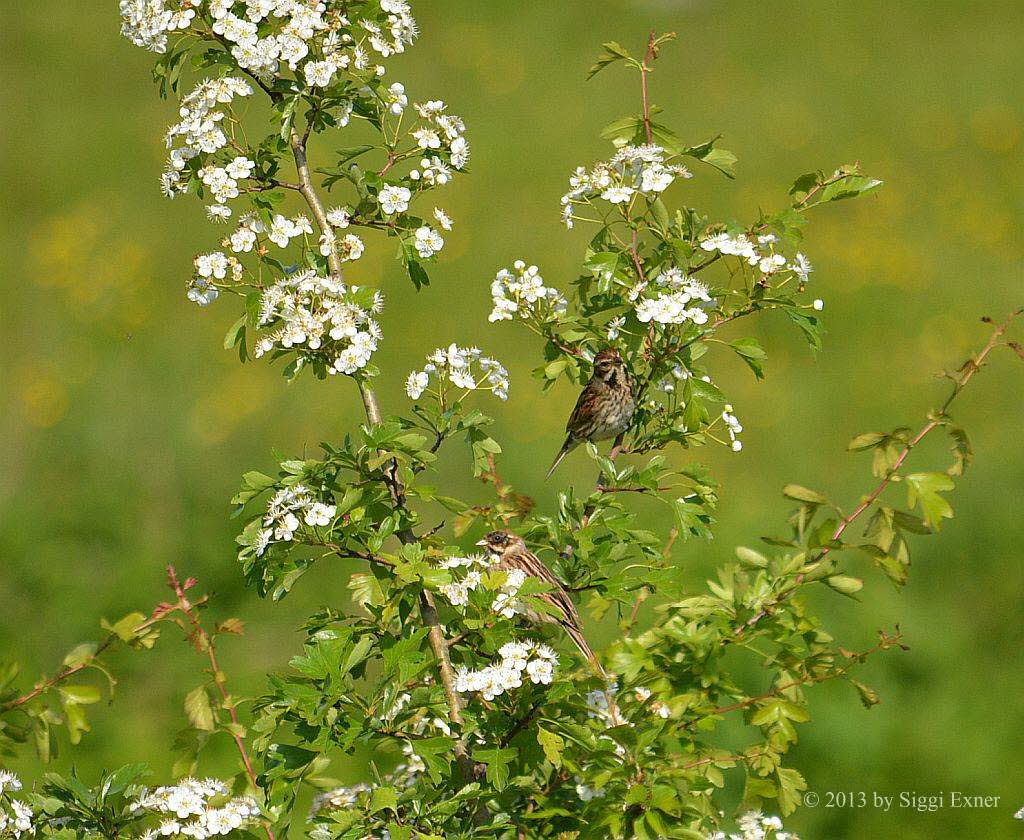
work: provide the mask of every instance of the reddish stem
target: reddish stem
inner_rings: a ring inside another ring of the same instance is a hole
[[[254,789],[260,789],[247,748],[242,737],[238,733],[239,721],[235,704],[231,702],[226,686],[226,677],[220,668],[216,655],[214,642],[200,622],[193,605],[186,595],[185,589],[179,581],[174,565],[169,565],[167,570],[170,584],[178,599],[177,607],[187,618],[193,629],[193,642],[197,649],[206,652],[211,666],[214,680],[223,705],[228,711],[233,727],[231,734],[244,765],[248,777]],[[276,836],[269,824],[265,823],[264,827],[269,840],[276,840]]]

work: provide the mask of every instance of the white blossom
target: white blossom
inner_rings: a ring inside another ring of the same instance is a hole
[[[408,98],[406,94],[404,85],[396,82],[388,88],[386,99],[392,114],[397,115],[402,114],[408,104]]]
[[[365,246],[362,240],[354,234],[346,234],[337,245],[340,258],[345,261],[354,261],[360,259],[365,251]]]
[[[6,792],[19,792],[22,788],[22,784],[19,777],[13,772],[5,770],[0,770],[0,796]]]
[[[349,287],[309,270],[278,281],[262,293],[259,323],[260,327],[273,327],[274,331],[257,342],[254,353],[257,358],[276,349],[297,350],[301,361],[319,358],[327,365],[329,373],[352,374],[365,367],[376,348],[381,335],[379,325],[370,315],[381,309],[382,301],[380,294],[375,293],[371,304],[364,299],[357,301],[358,287]]]
[[[613,204],[622,204],[628,202],[637,194],[653,196],[664,191],[678,178],[688,178],[692,175],[684,166],[667,163],[668,155],[662,147],[652,144],[640,146],[628,145],[621,148],[611,160],[598,163],[589,171],[583,167],[578,167],[569,180],[569,190],[561,199],[562,219],[568,228],[572,228],[574,204],[590,201],[598,197]]]
[[[349,226],[351,219],[351,210],[347,207],[342,208],[332,208],[326,213],[327,220],[333,227],[343,229]]]
[[[414,245],[420,257],[425,259],[434,255],[442,249],[444,244],[444,240],[439,233],[428,226],[422,226],[416,230],[414,237]]]
[[[742,432],[743,428],[739,421],[733,413],[733,407],[730,405],[726,405],[722,413],[721,417],[726,426],[730,441],[731,449],[736,452],[741,451],[743,446],[738,437]]]
[[[329,525],[336,514],[337,510],[336,506],[315,502],[305,511],[304,522],[310,526],[319,526],[324,527]]]
[[[681,324],[689,322],[699,325],[707,324],[709,316],[703,305],[713,303],[708,288],[698,280],[687,276],[678,268],[672,267],[658,274],[650,284],[642,283],[630,291],[630,297],[636,301],[635,309],[638,320],[645,324],[651,321],[664,324]]]
[[[551,684],[558,658],[550,648],[532,641],[516,641],[505,644],[499,651],[499,658],[483,668],[475,670],[460,665],[456,673],[456,690],[460,693],[480,693],[485,700],[490,701],[510,690],[521,687],[524,682],[524,672],[534,684]],[[539,654],[543,648],[544,656]]]
[[[798,252],[795,256],[792,262],[788,267],[802,282],[806,283],[809,279],[809,275],[813,271],[813,267],[810,262],[804,254]]]
[[[434,207],[433,215],[440,227],[446,231],[451,231],[453,226],[453,222],[446,212],[443,209]]]
[[[517,260],[511,269],[503,269],[499,271],[491,285],[493,308],[488,319],[491,323],[503,320],[511,320],[516,316],[525,319],[537,317],[543,320],[551,320],[563,314],[567,308],[567,301],[557,290],[545,286],[536,265],[527,266],[523,260]]]
[[[442,390],[449,384],[468,391],[477,390],[490,390],[500,399],[507,400],[509,384],[508,371],[497,360],[484,356],[478,348],[462,348],[453,343],[447,349],[440,348],[427,357],[427,363],[422,371],[414,371],[407,381],[407,392],[412,399],[418,399],[427,388],[431,380],[437,380]]]
[[[304,73],[308,84],[313,87],[328,87],[336,70],[335,63],[328,61],[319,61],[315,62],[307,62],[304,68]]]
[[[411,192],[408,188],[391,185],[387,185],[380,189],[377,197],[382,211],[386,215],[393,215],[397,213],[403,213],[408,210],[409,204],[411,197]]]
[[[198,838],[207,838],[229,834],[237,829],[250,827],[259,821],[260,811],[255,801],[248,797],[229,798],[230,789],[218,780],[186,778],[178,781],[175,785],[160,787],[151,792],[145,790],[132,806],[132,811],[165,816],[155,836]]]
[[[604,788],[595,788],[586,784],[580,776],[574,777],[575,789],[579,798],[583,802],[588,802],[596,798],[604,797],[605,793]]]

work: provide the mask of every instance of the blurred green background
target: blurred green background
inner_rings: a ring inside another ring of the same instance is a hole
[[[578,269],[586,233],[567,234],[557,221],[559,197],[571,168],[607,155],[598,129],[636,106],[635,78],[616,68],[584,81],[603,39],[638,46],[650,26],[680,33],[659,64],[652,95],[683,138],[696,142],[720,132],[741,161],[736,183],[704,168],[672,197],[741,221],[780,206],[795,175],[856,160],[887,183],[882,193],[815,213],[806,249],[814,263],[813,292],[826,300],[827,348],[815,359],[792,328],[768,316],[749,326],[770,350],[769,379],[762,385],[726,358],[716,372],[747,428],[743,454],[699,452],[724,481],[718,540],[682,546],[677,554],[699,587],[708,568],[763,533],[781,532],[787,507],[777,492],[788,480],[825,490],[849,505],[870,486],[869,462],[843,452],[854,433],[917,423],[943,390],[933,373],[961,361],[986,335],[978,316],[1003,314],[1022,302],[1024,5],[1017,0],[832,1],[828,0],[565,0],[559,3],[439,0],[415,4],[423,40],[390,70],[418,97],[442,96],[470,125],[472,172],[439,196],[457,222],[427,290],[415,296],[387,246],[374,242],[352,276],[387,290],[380,392],[386,408],[400,404],[405,373],[431,348],[454,339],[479,345],[511,364],[514,398],[497,412],[504,477],[548,506],[560,486],[589,467],[578,454],[549,485],[536,466],[557,449],[571,391],[542,395],[528,373],[538,358],[525,330],[486,324],[492,274],[519,256],[538,264],[549,283],[566,288]],[[246,618],[249,633],[222,646],[235,692],[258,694],[265,671],[282,667],[300,642],[297,623],[321,601],[348,603],[338,568],[324,568],[279,606],[262,603],[239,583],[228,504],[241,471],[271,466],[271,449],[297,453],[360,423],[360,409],[344,379],[288,385],[266,364],[239,365],[220,343],[236,312],[224,300],[200,312],[183,297],[192,254],[212,247],[216,236],[195,200],[165,201],[157,190],[164,128],[175,116],[148,81],[152,57],[120,39],[114,2],[42,0],[6,5],[0,48],[3,293],[0,297],[0,651],[25,661],[29,677],[54,667],[70,645],[98,635],[98,617],[114,618],[163,598],[163,567],[172,561],[216,594],[215,616]],[[1023,528],[1022,365],[1005,353],[972,386],[955,413],[973,435],[978,457],[954,499],[957,514],[938,539],[919,540],[909,585],[900,593],[869,569],[862,605],[816,592],[817,606],[848,648],[870,647],[877,629],[901,623],[912,651],[876,660],[864,675],[882,694],[883,705],[866,712],[846,685],[813,692],[814,717],[793,757],[814,790],[933,794],[955,790],[1003,797],[992,810],[803,809],[786,824],[809,838],[1011,838],[1023,834],[1010,815],[1024,803]],[[153,653],[114,657],[122,682],[113,708],[96,710],[94,732],[59,761],[88,775],[128,760],[148,760],[165,776],[183,697],[203,666],[168,632]],[[462,494],[484,494],[456,458],[437,480]],[[203,770],[228,773],[234,761],[227,749],[211,753]]]

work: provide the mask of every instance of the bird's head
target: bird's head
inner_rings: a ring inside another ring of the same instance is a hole
[[[521,537],[508,531],[499,530],[488,533],[476,544],[486,549],[490,555],[499,558],[507,554],[523,551],[527,548]]]
[[[611,383],[621,374],[625,372],[625,364],[618,350],[611,348],[606,348],[596,355],[594,361],[594,378]]]

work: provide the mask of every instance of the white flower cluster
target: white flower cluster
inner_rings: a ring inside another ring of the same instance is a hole
[[[630,290],[630,298],[635,301],[637,319],[644,324],[653,321],[663,324],[682,324],[690,322],[701,326],[708,322],[708,312],[699,304],[713,302],[708,289],[703,283],[686,275],[678,267],[672,267],[660,273],[649,283],[642,283]]]
[[[18,776],[12,772],[4,770],[0,770],[0,796],[7,792],[19,792],[22,788],[22,784]]]
[[[405,387],[410,399],[418,400],[428,388],[432,379],[437,379],[439,388],[443,391],[447,382],[466,390],[490,390],[501,400],[508,399],[509,378],[507,369],[495,359],[483,356],[477,347],[462,348],[453,343],[447,349],[440,348],[430,355],[423,370],[410,373]]]
[[[1024,820],[1024,808],[1021,808],[1015,815],[1015,819],[1022,820]]]
[[[728,404],[724,408],[722,415],[730,440],[731,449],[735,452],[741,451],[743,447],[742,441],[739,440],[738,436],[744,429],[737,418],[733,413],[733,406]]]
[[[758,811],[751,811],[741,816],[738,821],[738,827],[741,833],[730,833],[718,832],[707,835],[707,840],[801,840],[795,833],[783,831],[784,826],[781,819],[776,816],[766,816]]]
[[[478,589],[484,582],[482,569],[486,570],[491,568],[497,563],[481,555],[472,555],[468,557],[447,557],[438,564],[439,568],[452,571],[462,568],[469,569],[461,577],[439,587],[439,591],[454,606],[459,607],[466,606],[469,601],[469,593]],[[506,571],[504,579],[495,592],[491,607],[494,613],[506,618],[511,618],[523,610],[518,595],[528,575],[521,569],[511,569]]]
[[[453,571],[464,568],[468,570],[461,579],[455,580],[451,583],[440,586],[439,591],[454,607],[467,606],[469,598],[469,592],[476,590],[483,581],[481,569],[487,570],[491,564],[489,560],[482,555],[473,555],[466,557],[449,557],[439,562],[438,566],[443,569]]]
[[[32,820],[33,814],[31,808],[19,800],[9,799],[10,813],[0,801],[0,836],[7,837],[19,838],[23,835],[35,835],[35,827]],[[22,784],[18,776],[10,771],[0,770],[0,798],[6,793],[17,792],[22,789]]]
[[[558,663],[558,656],[550,647],[531,641],[511,641],[499,648],[500,660],[479,670],[471,670],[461,665],[456,672],[456,690],[461,693],[479,693],[489,702],[506,691],[523,686],[524,675],[535,684],[549,684],[553,681],[555,668]]]
[[[231,834],[234,830],[253,824],[261,814],[256,802],[249,797],[227,798],[230,792],[228,786],[218,780],[185,778],[173,786],[160,787],[151,792],[144,792],[131,808],[135,812],[148,812],[166,817],[159,827],[143,834],[143,840],[154,840],[158,837],[183,837],[201,839]]]
[[[246,97],[253,93],[252,87],[240,78],[227,77],[219,79],[203,81],[190,93],[182,99],[179,111],[180,121],[169,128],[166,135],[166,143],[170,151],[166,169],[161,178],[162,191],[171,198],[188,188],[187,179],[183,179],[183,172],[190,161],[201,156],[215,154],[229,145],[229,139],[222,126],[227,114],[217,106],[230,104],[236,96]],[[210,164],[199,170],[198,175],[220,206],[239,195],[238,181],[250,177],[256,164],[244,156],[234,156],[222,166]],[[223,216],[223,211],[217,211],[215,215]]]
[[[779,238],[773,234],[764,234],[757,236],[756,242],[743,233],[733,237],[724,231],[705,238],[699,243],[702,249],[709,252],[718,252],[723,255],[740,257],[746,261],[749,266],[756,267],[766,278],[784,270],[792,272],[802,284],[807,282],[813,267],[805,255],[798,252],[791,261],[775,249]]]
[[[423,125],[412,132],[412,136],[425,156],[421,161],[419,170],[413,170],[410,174],[411,180],[422,180],[431,185],[443,185],[450,179],[451,173],[440,158],[431,152],[447,150],[451,166],[458,170],[464,169],[469,164],[470,148],[465,136],[466,125],[459,116],[447,113],[445,102],[438,100],[431,100],[424,103],[415,103],[414,108]]]
[[[167,33],[188,28],[196,13],[186,4],[173,4],[182,8],[167,9],[164,0],[122,0],[119,5],[122,18],[121,34],[136,45],[158,53],[165,53],[167,45]]]
[[[511,271],[505,267],[499,271],[491,285],[493,309],[488,318],[490,322],[511,320],[516,316],[526,319],[534,316],[546,321],[564,314],[567,308],[567,302],[563,295],[555,289],[545,286],[537,266],[533,265],[527,266],[523,260],[516,260]]]
[[[666,152],[662,147],[655,145],[632,146],[628,145],[620,149],[610,161],[597,163],[589,173],[584,167],[577,168],[569,180],[570,190],[561,199],[563,221],[569,229],[573,227],[574,205],[599,197],[613,204],[627,204],[638,194],[653,196],[663,192],[678,178],[690,178],[693,174],[684,166],[667,163]]]
[[[244,0],[244,18],[235,14],[241,4],[232,0],[210,0],[210,13],[214,20],[213,32],[231,45],[231,53],[238,65],[268,82],[283,72],[283,64],[311,87],[329,87],[336,73],[345,70],[366,70],[370,65],[369,48],[385,58],[403,51],[417,36],[417,27],[408,3],[397,0],[386,0],[379,5],[386,16],[376,20],[360,19],[356,27],[344,13],[328,12],[326,4],[317,0]]]
[[[360,287],[348,287],[328,277],[321,277],[312,269],[279,280],[264,291],[261,297],[259,326],[277,328],[257,342],[254,352],[258,358],[272,351],[297,349],[301,363],[314,358],[324,359],[330,373],[354,374],[368,363],[381,337],[380,326],[371,316],[380,312],[383,307],[383,295],[375,291],[368,303],[354,298]]]
[[[257,555],[262,555],[271,542],[291,542],[303,522],[310,527],[326,527],[330,525],[337,512],[336,506],[317,501],[304,485],[283,488],[275,493],[268,502],[267,512],[263,519],[263,528],[258,534],[254,545]]]
[[[243,266],[235,257],[226,255],[220,251],[211,253],[198,255],[194,259],[194,274],[190,282],[187,294],[188,299],[202,306],[208,305],[219,297],[219,291],[216,285],[217,281],[226,280],[229,271],[234,282],[242,280]]]

